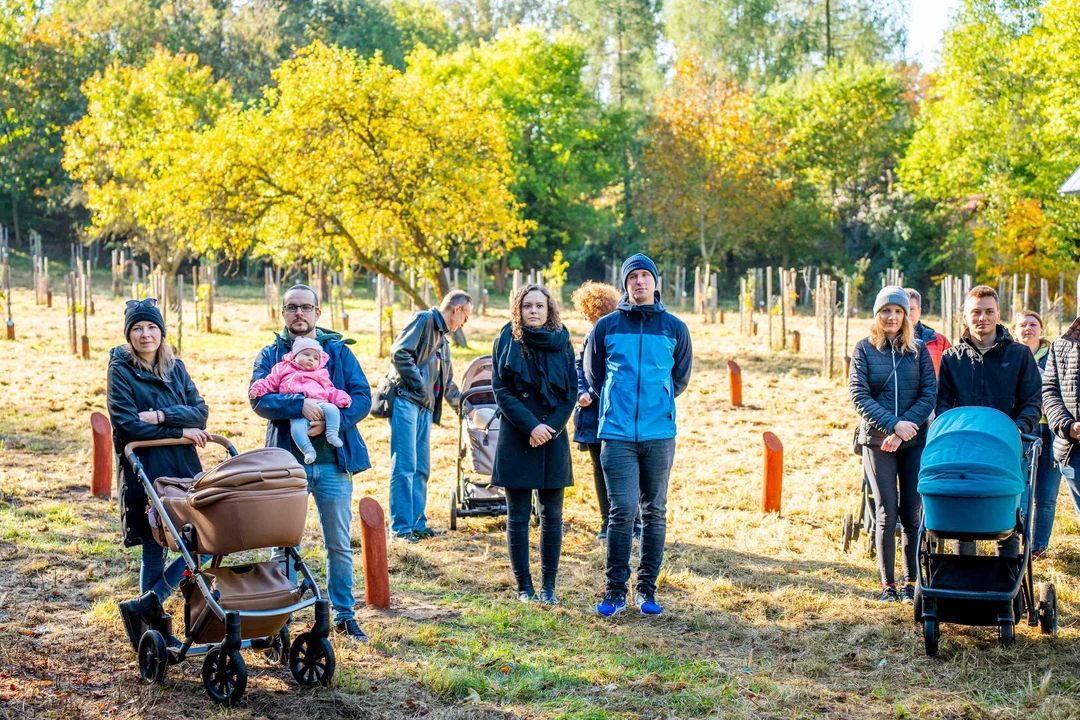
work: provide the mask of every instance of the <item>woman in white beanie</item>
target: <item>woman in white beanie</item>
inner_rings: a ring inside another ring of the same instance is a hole
[[[871,486],[876,504],[876,546],[883,589],[879,599],[888,602],[913,602],[917,564],[917,536],[922,507],[917,485],[928,418],[935,406],[937,386],[932,359],[924,344],[915,338],[914,329],[909,319],[909,296],[901,287],[887,285],[877,296],[874,306],[875,319],[869,337],[860,340],[853,351],[849,379],[850,396],[860,416],[859,443],[863,448],[863,467]],[[904,585],[898,593],[895,577],[895,531],[898,519],[901,526]]]

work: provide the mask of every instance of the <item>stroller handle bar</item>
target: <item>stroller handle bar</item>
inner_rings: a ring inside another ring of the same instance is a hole
[[[194,444],[193,440],[182,437],[180,438],[170,438],[158,440],[132,441],[124,446],[124,454],[130,461],[133,455],[133,451],[141,448],[186,445]],[[231,442],[226,438],[220,435],[209,433],[209,440],[226,448],[229,452],[230,456],[235,456],[237,452]]]
[[[475,386],[465,391],[460,393],[458,400],[457,413],[459,417],[463,417],[465,413],[465,402],[471,398],[484,393],[494,394],[493,387],[490,385],[483,385]]]

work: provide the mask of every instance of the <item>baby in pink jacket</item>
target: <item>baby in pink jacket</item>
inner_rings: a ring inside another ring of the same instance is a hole
[[[294,340],[291,351],[275,364],[268,375],[252,384],[249,390],[249,398],[253,399],[270,393],[299,394],[309,399],[317,400],[325,419],[325,436],[328,444],[334,447],[342,447],[343,443],[339,436],[340,422],[339,408],[346,408],[351,405],[352,399],[345,391],[335,388],[325,367],[329,360],[329,355],[323,351],[318,342],[309,338],[301,337]],[[311,423],[302,416],[291,420],[291,435],[294,442],[303,454],[305,464],[313,464],[316,458],[316,452],[307,434]]]

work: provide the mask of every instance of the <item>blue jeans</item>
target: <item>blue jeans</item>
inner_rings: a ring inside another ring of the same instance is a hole
[[[668,484],[675,448],[675,438],[636,442],[604,440],[601,455],[610,503],[607,545],[607,592],[626,593],[631,572],[630,565],[633,527],[639,506],[642,520],[641,560],[638,570],[637,591],[648,594],[655,593],[656,581],[663,558],[666,535],[666,505]]]
[[[428,480],[430,473],[430,430],[432,422],[432,413],[401,397],[394,399],[394,405],[391,421],[391,450],[389,508],[392,534],[400,536],[427,530],[426,505]]]
[[[140,592],[144,594],[149,591],[153,591],[162,603],[175,591],[181,582],[186,565],[182,555],[178,555],[166,568],[165,563],[167,549],[157,543],[154,539],[143,537],[142,542],[142,558],[140,568]]]
[[[301,416],[290,421],[290,432],[293,442],[305,457],[314,457],[316,452],[307,433],[310,427],[310,421]],[[326,402],[318,402],[319,407],[324,412],[325,426],[324,434],[330,446],[339,447],[340,410],[333,404]]]
[[[353,554],[351,546],[352,493],[353,487],[351,476],[340,469],[336,463],[317,463],[305,466],[308,482],[308,491],[314,498],[320,521],[327,558],[328,577],[327,588],[329,599],[333,606],[335,623],[354,618],[353,571]],[[276,548],[271,558],[280,562],[284,562],[284,553]],[[289,577],[295,581],[295,569],[289,566]]]
[[[1034,503],[1034,512],[1032,550],[1044,549],[1048,547],[1054,523],[1062,473],[1055,463],[1053,456],[1053,436],[1047,425],[1040,425],[1040,433],[1043,443],[1038,463]],[[1074,484],[1070,484],[1075,507],[1079,505]]]

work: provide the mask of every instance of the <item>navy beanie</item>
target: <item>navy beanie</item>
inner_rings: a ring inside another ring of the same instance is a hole
[[[640,253],[631,256],[624,261],[621,271],[622,283],[622,291],[626,293],[626,285],[628,277],[634,271],[643,269],[648,271],[654,276],[654,281],[659,282],[658,272],[654,262],[647,255]]]
[[[145,300],[140,302],[136,305],[127,307],[125,311],[125,319],[124,336],[125,340],[129,339],[131,328],[137,323],[141,321],[151,321],[161,329],[161,333],[163,340],[166,334],[166,329],[164,320],[160,311],[156,306],[150,306],[146,305]]]

